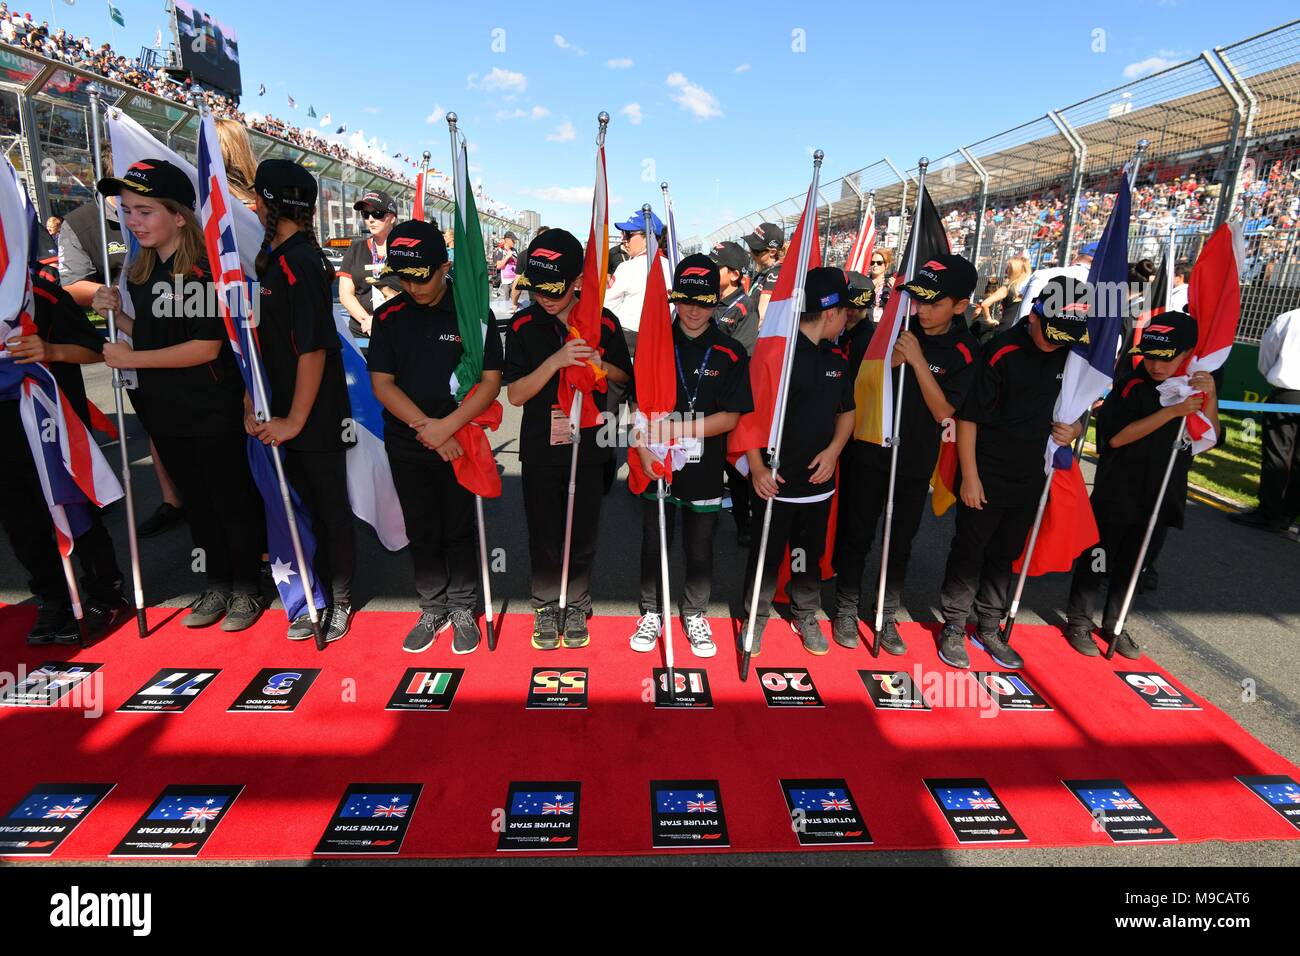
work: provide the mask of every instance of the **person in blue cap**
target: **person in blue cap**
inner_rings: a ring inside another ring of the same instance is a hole
[[[617,266],[610,278],[604,306],[616,315],[622,328],[629,356],[634,357],[648,271],[645,257],[648,246],[644,213],[640,210],[623,222],[615,223],[615,227],[622,232],[622,245],[627,257]],[[611,381],[607,401],[607,408],[611,414],[616,416],[626,397],[626,388]],[[651,211],[650,225],[662,251],[664,247],[664,223]],[[660,256],[660,267],[664,270],[665,288],[672,288],[672,274],[666,257]]]

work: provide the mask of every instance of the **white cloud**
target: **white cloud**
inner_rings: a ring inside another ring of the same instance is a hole
[[[439,122],[445,118],[446,112],[440,104],[435,104],[429,115],[425,118],[425,122],[429,124],[434,124]]]
[[[530,114],[533,119],[538,119],[548,117],[551,112],[547,107],[536,105],[530,109]]]
[[[747,72],[751,69],[751,64],[747,63],[742,64],[734,68],[733,73],[738,73],[736,74]]]
[[[530,118],[535,120],[550,116],[550,110],[544,106],[536,105],[527,110],[520,108],[498,110],[493,116],[498,122],[519,119]]]
[[[526,188],[522,190],[524,194],[543,201],[562,203],[591,205],[593,194],[593,189],[592,185],[566,187],[554,186],[535,188]]]
[[[1128,64],[1123,70],[1123,75],[1126,79],[1133,80],[1165,69],[1182,61],[1182,55],[1175,51],[1169,50],[1160,50],[1157,54],[1136,62]]]
[[[675,72],[666,77],[666,84],[678,92],[670,94],[674,101],[697,117],[702,119],[724,116],[719,102],[713,94],[701,87],[692,83],[680,72]]]
[[[527,90],[527,80],[524,74],[518,72],[506,70],[500,67],[494,67],[491,71],[480,78],[478,74],[470,74],[467,78],[468,88],[479,89],[486,91],[501,91],[511,93],[521,93]]]
[[[553,35],[553,43],[559,48],[565,50],[569,50],[580,56],[585,55],[585,50],[578,47],[573,44],[560,34]]]
[[[625,57],[623,58],[612,58],[607,61],[607,67],[614,69],[624,69],[631,68],[634,64],[634,59]]]
[[[640,104],[633,102],[626,105],[619,111],[620,115],[626,116],[632,125],[639,125],[642,121],[643,117]]]
[[[568,142],[576,139],[576,129],[571,121],[566,120],[555,129],[553,133],[547,134],[546,139],[553,142]]]

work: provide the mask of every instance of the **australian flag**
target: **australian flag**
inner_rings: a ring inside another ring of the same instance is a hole
[[[978,788],[939,788],[938,793],[941,801],[946,810],[961,811],[974,809],[979,810],[988,810],[1001,809],[999,804],[989,791]]]
[[[348,818],[405,818],[413,801],[413,793],[353,793],[345,803],[338,816]]]
[[[575,792],[570,791],[515,792],[509,814],[513,816],[544,816],[548,815],[573,816],[576,800]]]
[[[227,802],[227,796],[219,794],[203,795],[164,796],[148,812],[146,819],[158,821],[208,822],[216,819]]]
[[[853,808],[847,793],[841,790],[821,788],[817,789],[791,789],[791,795],[795,808],[811,813],[836,812],[851,812]]]
[[[699,790],[656,790],[655,795],[657,808],[660,813],[718,813],[718,804],[716,791],[709,789]]]
[[[214,121],[206,112],[200,125],[198,141],[198,187],[199,215],[208,259],[227,335],[258,417],[264,420],[270,417],[265,401],[267,387],[263,375],[256,327],[252,319],[254,298],[239,255],[231,198]],[[252,436],[247,437],[247,454],[252,475],[263,499],[267,523],[267,543],[273,577],[289,621],[295,620],[307,611],[302,569],[297,568],[287,516],[272,455],[275,451]],[[291,505],[305,561],[310,570],[314,561],[315,541],[308,515],[296,493],[290,488]],[[323,608],[326,602],[319,582],[311,575],[314,606]]]
[[[1127,788],[1118,789],[1080,789],[1078,793],[1090,810],[1097,811],[1132,810],[1142,810],[1142,805]]]

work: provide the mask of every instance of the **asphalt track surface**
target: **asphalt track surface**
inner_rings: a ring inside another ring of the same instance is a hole
[[[1183,531],[1171,531],[1160,562],[1159,590],[1139,596],[1128,628],[1147,654],[1185,685],[1224,710],[1256,738],[1294,763],[1300,763],[1300,544],[1293,537],[1245,529],[1228,522],[1222,510],[1193,501]],[[1038,848],[898,852],[680,855],[662,857],[455,861],[458,865],[621,865],[639,863],[685,866],[787,865],[1122,866],[1300,865],[1300,841],[1264,841],[1135,847]],[[517,436],[520,411],[507,405],[503,427],[489,437],[505,476],[503,497],[485,503],[490,548],[505,550],[505,570],[493,576],[493,594],[498,612],[530,614],[526,531],[521,494]],[[596,614],[636,616],[639,588],[640,505],[619,481],[604,501],[592,591]],[[358,560],[354,592],[357,609],[410,610],[413,624],[417,613],[408,556],[386,552],[367,525],[357,522]],[[190,569],[190,539],[184,526],[141,542],[146,599],[151,606],[182,607],[192,600],[200,584]],[[927,512],[914,547],[901,618],[929,622],[938,620],[938,592],[952,532],[952,516],[937,520]],[[724,616],[739,610],[745,554],[737,545],[734,524],[724,515],[715,542],[715,578],[710,616]],[[1062,625],[1068,574],[1029,580],[1020,614],[1022,622]],[[142,428],[129,412],[127,422],[138,516],[148,516],[161,500]],[[25,577],[5,539],[0,542],[0,602],[30,601]],[[102,364],[85,369],[90,398],[111,417],[114,404],[108,371]],[[129,576],[124,504],[118,502],[105,516],[124,569]],[[674,595],[681,586],[682,565],[679,550],[672,561]],[[774,618],[767,639],[793,639]],[[116,471],[119,451],[114,445],[104,450]],[[874,554],[868,565],[868,579],[876,573]],[[390,636],[400,643],[405,629]]]

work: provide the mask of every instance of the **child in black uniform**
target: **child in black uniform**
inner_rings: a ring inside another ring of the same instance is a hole
[[[120,179],[106,178],[97,185],[101,194],[118,196],[123,224],[143,247],[126,274],[135,319],[121,315],[119,290],[106,286],[96,290],[91,304],[97,312],[116,309],[119,328],[133,340],[103,345],[104,360],[109,367],[138,369],[138,388],[132,392],[132,402],[166,469],[181,493],[194,542],[204,557],[208,585],[181,623],[187,627],[205,627],[222,620],[222,630],[239,631],[253,625],[263,610],[259,595],[259,569],[265,529],[261,499],[251,477],[242,422],[244,385],[211,291],[202,235],[194,216],[195,190],[186,174],[168,161],[149,159],[132,165]],[[181,298],[175,298],[177,277],[182,277]]]
[[[313,570],[330,604],[326,618],[326,641],[336,641],[348,633],[352,612],[352,586],[355,564],[355,536],[347,486],[346,451],[355,441],[331,292],[334,271],[318,245],[313,221],[317,192],[316,180],[300,164],[274,158],[260,163],[255,179],[255,211],[266,228],[263,244],[256,261],[261,290],[258,332],[272,418],[257,424],[248,406],[245,426],[265,443],[282,447],[285,475],[310,515],[317,542]],[[303,615],[287,631],[291,641],[312,638],[309,617]]]
[[[959,255],[940,255],[919,269],[915,279],[905,287],[917,306],[911,329],[898,334],[890,367],[909,367],[904,386],[894,496],[894,510],[885,585],[880,646],[890,654],[901,655],[907,650],[895,623],[912,544],[922,518],[930,482],[938,456],[944,424],[963,403],[973,381],[977,346],[963,318],[978,277],[974,265]],[[837,608],[832,626],[835,642],[850,649],[859,645],[858,620],[863,569],[887,502],[892,449],[854,439],[841,459],[841,480],[850,493],[841,496],[836,533]],[[866,336],[857,336],[850,349],[850,367],[854,380],[875,324],[865,321]],[[899,374],[894,371],[894,386],[897,390]]]
[[[1008,606],[1013,562],[1023,551],[1045,480],[1045,456],[1049,435],[1062,445],[1072,444],[1081,432],[1081,423],[1052,422],[1070,345],[1087,341],[1087,292],[1085,284],[1064,276],[1049,280],[1034,302],[1027,319],[987,342],[979,359],[973,386],[956,419],[960,474],[956,526],[941,592],[944,625],[938,654],[945,663],[960,668],[970,668],[965,642],[967,619],[973,604],[977,619],[978,638],[994,659],[1010,669],[1023,666],[1023,659],[1001,638],[1000,621]]]
[[[476,390],[458,406],[451,381],[463,352],[445,239],[436,225],[414,220],[397,224],[389,235],[388,271],[397,276],[404,290],[375,311],[367,359],[374,393],[384,407],[385,446],[406,525],[422,614],[404,640],[403,649],[414,654],[429,648],[443,629],[453,627],[453,653],[468,654],[478,646],[480,636],[474,613],[477,602],[476,522],[473,495],[459,483],[451,463],[464,453],[455,435],[493,404],[500,390],[503,364],[501,341],[493,314],[487,311],[482,374]]]
[[[1068,608],[1066,637],[1071,646],[1085,656],[1098,656],[1099,650],[1091,635],[1097,613],[1102,609],[1103,579],[1109,577],[1102,617],[1102,636],[1108,640],[1113,631],[1178,430],[1186,416],[1202,410],[1218,430],[1216,390],[1212,375],[1200,371],[1190,376],[1190,384],[1201,392],[1168,407],[1161,404],[1158,385],[1176,373],[1197,341],[1198,332],[1195,320],[1184,312],[1166,312],[1154,318],[1130,352],[1144,358],[1132,374],[1116,383],[1096,416],[1096,432],[1100,455],[1091,500],[1100,535],[1100,555],[1090,548],[1076,560]],[[1161,509],[1160,525],[1182,528],[1191,453],[1187,447],[1178,453]],[[1116,642],[1116,651],[1128,659],[1139,659],[1139,647],[1125,629]]]
[[[725,434],[735,427],[740,415],[753,410],[746,352],[739,342],[723,332],[711,318],[718,299],[719,266],[707,256],[698,254],[685,257],[678,263],[669,299],[677,305],[677,318],[673,325],[676,378],[675,415],[652,425],[649,442],[663,445],[673,440],[687,449],[686,465],[673,471],[666,503],[681,511],[686,574],[681,607],[688,642],[695,656],[708,658],[717,652],[705,614],[712,589],[713,541],[722,501]],[[634,651],[652,651],[662,631],[662,614],[671,612],[663,606],[656,487],[654,483],[643,493],[643,533],[641,551],[641,617],[629,643]],[[658,460],[644,444],[637,450],[647,475]],[[674,509],[666,508],[667,545],[671,548],[676,524]]]
[[[79,635],[49,513],[20,415],[18,388],[0,395],[0,518],[18,560],[30,576],[29,587],[39,603],[37,619],[27,638],[27,644],[77,644]],[[65,400],[89,427],[89,409],[79,365],[100,362],[104,340],[91,325],[85,313],[59,284],[57,269],[45,265],[32,271],[35,334],[15,336],[2,344],[18,366],[45,363]],[[97,508],[90,507],[90,527],[74,540],[74,555],[83,573],[80,583],[84,622],[88,640],[106,634],[129,615],[130,609],[120,590],[122,578],[112,543]]]
[[[810,270],[805,278],[805,309],[801,318],[791,370],[778,473],[774,480],[764,448],[746,452],[753,490],[762,500],[774,499],[750,654],[760,654],[762,633],[770,614],[778,567],[788,544],[793,559],[788,589],[794,628],[808,653],[824,655],[829,647],[815,616],[820,609],[820,562],[823,554],[839,456],[852,436],[854,399],[846,354],[830,346],[844,331],[851,293],[842,270],[824,267]],[[757,526],[747,568],[744,614],[750,613],[761,535]],[[743,623],[736,642],[742,652],[748,621]]]
[[[524,275],[515,283],[531,292],[533,304],[513,316],[505,338],[505,377],[510,404],[524,407],[519,436],[523,493],[529,538],[532,598],[535,614],[532,646],[549,651],[561,646],[578,648],[590,642],[586,619],[591,611],[590,576],[597,545],[597,533],[606,464],[612,461],[612,443],[597,443],[598,425],[581,430],[576,479],[566,613],[559,622],[558,605],[562,575],[564,531],[572,450],[569,427],[570,408],[559,404],[560,370],[589,363],[605,369],[612,382],[628,383],[631,365],[621,325],[613,313],[603,309],[599,344],[568,337],[568,323],[582,284],[583,253],[581,243],[569,232],[552,228],[533,240],[529,247]],[[591,396],[600,412],[606,411],[606,394],[596,390]]]

